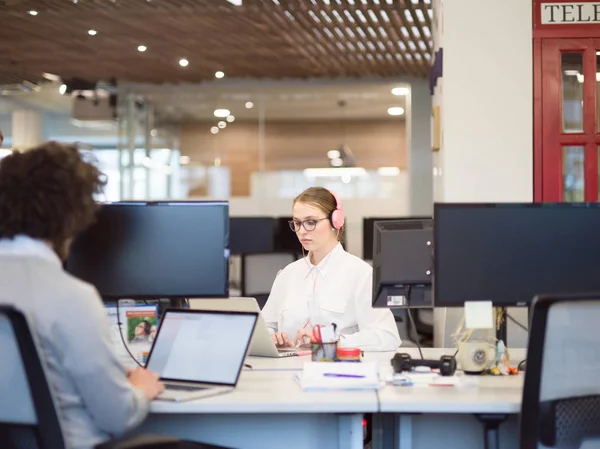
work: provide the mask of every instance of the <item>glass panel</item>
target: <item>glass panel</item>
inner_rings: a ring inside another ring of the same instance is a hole
[[[583,202],[585,199],[585,182],[584,159],[584,146],[566,146],[562,147],[563,155],[563,202]]]
[[[562,131],[565,133],[579,133],[583,131],[583,53],[579,52],[562,52],[561,57],[562,87]]]

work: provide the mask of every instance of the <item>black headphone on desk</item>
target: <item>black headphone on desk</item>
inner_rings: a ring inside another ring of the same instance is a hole
[[[419,359],[413,360],[409,354],[405,353],[396,353],[392,359],[391,362],[395,373],[399,373],[408,371],[412,371],[415,367],[422,366],[428,367],[434,369],[439,369],[441,376],[451,376],[455,373],[457,365],[455,357],[446,355],[442,356],[439,360],[433,360]]]

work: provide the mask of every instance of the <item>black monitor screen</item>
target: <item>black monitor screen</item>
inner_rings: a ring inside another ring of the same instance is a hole
[[[413,217],[385,217],[377,218],[373,217],[363,218],[363,260],[373,260],[374,223],[378,221],[388,221],[411,220],[420,220],[431,219],[431,217],[421,216],[417,216]]]
[[[275,230],[276,222],[275,218],[269,217],[230,217],[230,230],[229,245],[232,254],[244,254],[251,253],[270,252],[274,251]]]
[[[465,301],[491,300],[496,306],[528,305],[536,294],[571,293],[600,291],[600,208],[598,204],[527,204],[436,204],[434,218],[434,246],[435,250],[434,289],[436,306],[463,306]]]
[[[97,222],[74,240],[65,268],[72,274],[94,285],[105,299],[132,298],[154,298],[213,297],[228,296],[228,202],[181,202],[176,203],[115,203],[102,206],[99,212]]]
[[[302,253],[302,247],[295,232],[290,229],[289,222],[293,219],[290,215],[289,217],[281,217],[277,218],[277,221],[275,237],[275,250],[283,252],[293,252],[298,254]]]

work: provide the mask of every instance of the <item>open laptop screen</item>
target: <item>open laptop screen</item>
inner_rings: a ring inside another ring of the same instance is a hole
[[[147,363],[148,369],[159,374],[161,379],[235,386],[239,377],[258,315],[258,313],[245,312],[198,311],[192,310],[167,310],[164,315]]]

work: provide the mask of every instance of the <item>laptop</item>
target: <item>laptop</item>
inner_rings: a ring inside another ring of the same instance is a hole
[[[234,297],[230,298],[210,299],[190,299],[190,309],[250,312],[260,313],[257,322],[252,338],[248,355],[253,356],[276,358],[297,356],[310,354],[310,350],[306,350],[306,348],[278,348],[273,341],[267,326],[263,318],[258,304],[255,298],[247,297]]]
[[[156,399],[172,401],[184,401],[218,395],[232,391],[237,384],[259,314],[255,312],[190,310],[191,309],[166,309],[146,363],[146,368],[159,374],[161,380],[165,385],[165,389]]]

